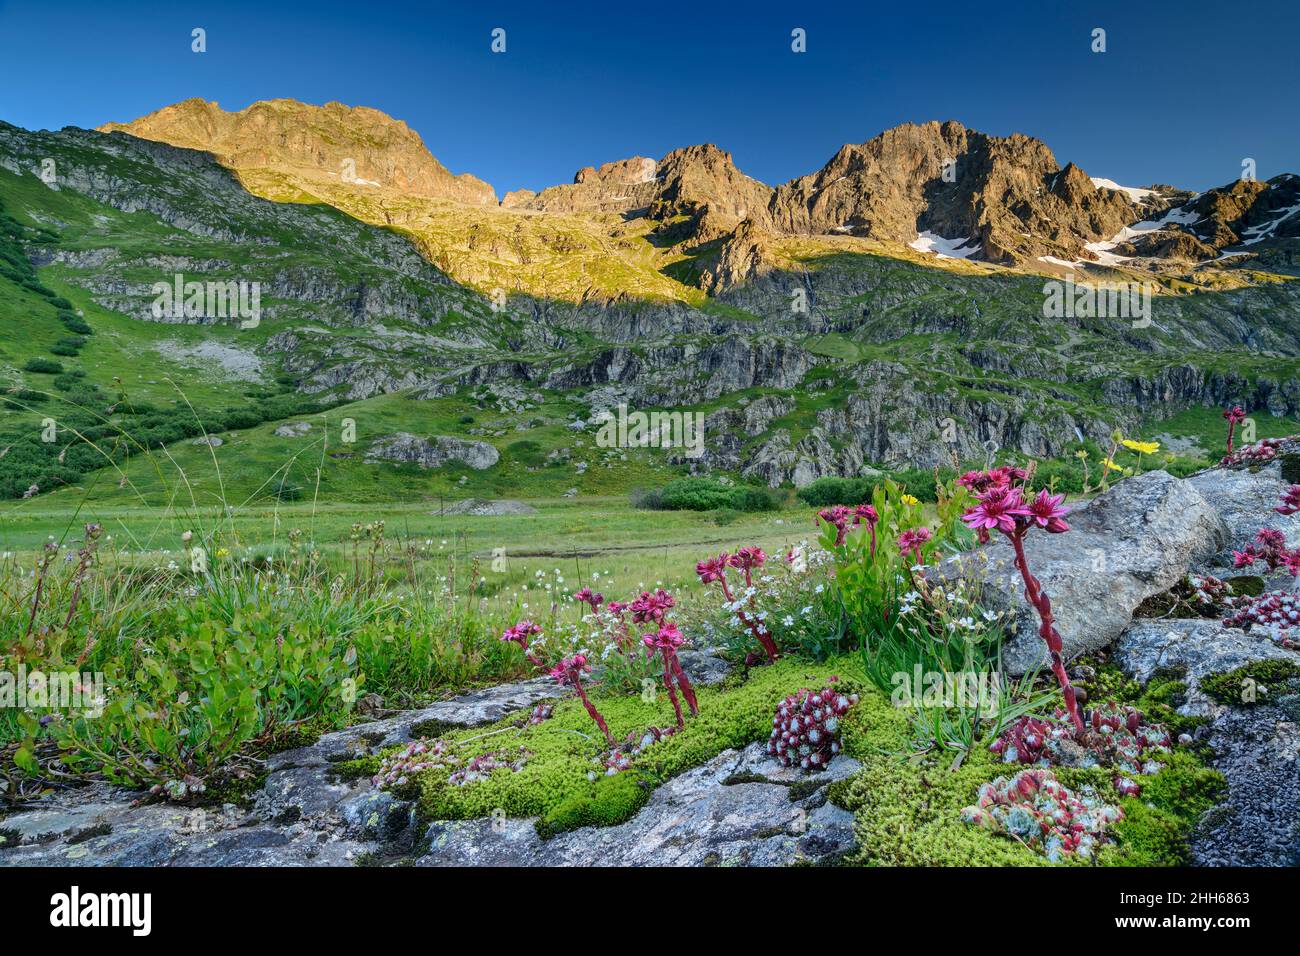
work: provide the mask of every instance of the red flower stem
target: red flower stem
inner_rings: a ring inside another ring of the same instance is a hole
[[[671,664],[676,681],[679,686],[693,716],[698,714],[698,704],[696,696],[690,681],[685,672],[675,651],[666,652],[666,656]]]
[[[1235,428],[1235,421],[1229,420],[1228,424],[1227,447],[1227,456],[1231,456],[1233,452],[1233,440]]]
[[[664,649],[661,654],[663,662],[664,676],[664,684],[675,713],[678,729],[684,727],[684,720],[679,701],[674,688],[667,649]]]
[[[1061,636],[1055,627],[1049,597],[1042,591],[1041,584],[1029,570],[1023,546],[1024,527],[1008,535],[1015,551],[1017,567],[1025,584],[1025,597],[1035,609],[1040,619],[1039,635],[1044,641],[1049,651],[1052,670],[1062,688],[1067,712],[1079,737],[1084,733],[1084,725],[1079,713],[1075,693],[1065,669],[1062,654],[1063,646]]]
[[[611,748],[616,748],[617,744],[604,719],[589,699],[576,673],[571,673],[572,682],[586,710],[602,732]]]

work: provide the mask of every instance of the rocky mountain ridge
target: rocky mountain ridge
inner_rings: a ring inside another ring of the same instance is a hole
[[[929,254],[850,235],[789,238],[761,226],[750,204],[766,187],[739,174],[721,149],[679,150],[662,182],[643,159],[585,171],[553,201],[607,208],[620,195],[647,211],[637,220],[612,212],[554,212],[407,199],[381,187],[329,186],[340,194],[386,197],[346,215],[347,207],[261,198],[211,154],[115,132],[32,133],[0,124],[0,197],[14,213],[63,237],[31,244],[26,255],[150,338],[160,333],[150,309],[153,280],[181,272],[262,282],[265,305],[262,326],[222,347],[305,395],[352,403],[396,393],[430,402],[510,387],[574,403],[584,420],[623,401],[637,408],[700,408],[709,416],[704,457],[682,467],[727,470],[773,486],[883,467],[927,466],[983,457],[989,445],[1038,459],[1062,456],[1083,439],[1104,444],[1115,427],[1131,428],[1199,405],[1236,402],[1284,416],[1300,411],[1293,357],[1300,354],[1300,289],[1282,270],[1264,282],[1153,298],[1150,326],[1099,316],[1044,317],[1043,276],[964,260],[943,265]],[[502,271],[555,275],[558,260],[540,258],[547,247],[580,247],[575,283],[607,282],[614,296],[488,295],[437,265],[435,240],[395,218],[429,216],[437,208],[462,226],[466,253]],[[1290,225],[1269,186],[1242,191],[1231,220]],[[1149,197],[1111,189],[1101,211],[1150,206]],[[25,387],[22,361],[0,354],[0,373]],[[1081,172],[1062,172],[1061,192],[1085,189]],[[869,159],[848,151],[840,160],[866,177]],[[659,290],[689,282],[698,295],[680,300]],[[43,159],[56,160],[58,180],[40,180]],[[678,259],[651,260],[671,241]],[[717,190],[728,191],[730,205],[708,202]],[[568,443],[589,440],[561,423]],[[658,285],[623,284],[652,273]],[[481,441],[480,431],[445,437]],[[1112,228],[1103,216],[1093,234]]]
[[[345,183],[364,188],[385,184],[411,194],[480,206],[498,203],[492,186],[469,174],[452,175],[429,151],[418,134],[405,123],[371,107],[348,107],[334,101],[319,107],[287,99],[257,101],[241,111],[225,111],[216,103],[195,98],[168,106],[128,123],[107,123],[97,128],[102,132],[120,131],[142,138],[213,153],[228,169],[245,170],[273,167],[287,169],[306,178]]]

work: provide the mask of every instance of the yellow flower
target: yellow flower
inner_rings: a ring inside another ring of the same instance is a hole
[[[229,553],[228,549],[224,548],[219,548],[216,552],[216,557],[220,559],[223,558],[228,557]]]
[[[1101,461],[1107,471],[1123,471],[1122,467],[1116,464],[1109,458],[1105,458]]]
[[[919,504],[919,499],[909,494],[903,494],[900,500],[905,504],[910,506]]]
[[[1129,439],[1125,439],[1122,443],[1125,447],[1142,454],[1152,454],[1159,450],[1160,446],[1158,442],[1140,442]]]

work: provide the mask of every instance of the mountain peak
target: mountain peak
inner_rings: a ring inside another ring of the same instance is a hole
[[[404,122],[373,108],[330,102],[320,107],[290,99],[259,100],[238,111],[225,111],[216,103],[193,98],[165,107],[128,123],[108,123],[98,128],[102,132],[118,132],[212,153],[225,165],[238,171],[267,170],[305,180],[392,188],[405,193],[477,205],[496,205],[496,196],[490,185],[469,174],[453,175],[431,155],[419,135]]]

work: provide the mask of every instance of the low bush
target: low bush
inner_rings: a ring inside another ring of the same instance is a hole
[[[633,503],[635,507],[657,510],[713,511],[726,509],[738,512],[754,512],[774,510],[779,507],[779,499],[771,490],[754,486],[733,484],[710,478],[689,477],[671,481],[658,490],[634,494]]]
[[[23,367],[24,371],[31,373],[58,375],[64,373],[64,368],[62,364],[56,360],[40,358],[34,358],[27,361]]]

